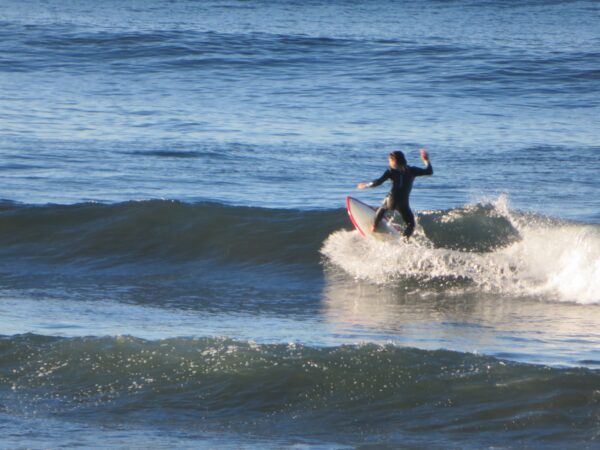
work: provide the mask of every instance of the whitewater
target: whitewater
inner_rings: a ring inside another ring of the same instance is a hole
[[[436,284],[441,286],[467,282],[475,290],[517,296],[526,295],[543,298],[547,301],[570,301],[583,304],[600,304],[600,230],[598,226],[566,222],[529,214],[510,212],[507,197],[502,197],[492,204],[478,204],[443,212],[421,212],[418,217],[422,232],[409,242],[402,241],[390,242],[363,238],[355,231],[338,231],[327,239],[322,250],[331,262],[339,266],[356,278],[382,284],[409,280],[419,285]]]

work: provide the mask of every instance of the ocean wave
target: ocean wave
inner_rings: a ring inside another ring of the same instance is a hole
[[[410,243],[389,243],[363,239],[355,232],[342,209],[309,211],[233,206],[211,203],[186,203],[166,200],[134,201],[115,204],[28,205],[5,201],[0,203],[0,261],[12,266],[20,262],[50,264],[56,269],[62,265],[95,268],[160,261],[170,263],[204,261],[216,264],[257,265],[269,264],[317,268],[323,261],[343,269],[354,277],[376,283],[417,283],[418,287],[437,289],[469,288],[482,291],[515,295],[543,295],[545,299],[574,301],[581,303],[600,303],[600,228],[596,225],[568,222],[511,211],[506,200],[502,198],[493,203],[470,205],[445,211],[418,212],[419,230]]]
[[[111,64],[115,70],[139,72],[142,67],[145,72],[187,68],[194,69],[200,66],[205,68],[238,67],[303,66],[307,63],[319,63],[326,54],[331,60],[346,60],[347,56],[340,54],[340,46],[350,49],[361,41],[331,37],[317,37],[253,32],[249,34],[188,30],[140,31],[100,31],[92,32],[40,26],[30,27],[13,24],[10,32],[0,33],[0,37],[9,37],[12,50],[9,54],[22,53],[26,58],[0,60],[0,71],[33,71],[76,67],[80,70],[92,70],[99,65]]]
[[[267,345],[221,338],[143,340],[127,336],[98,338],[59,338],[36,335],[21,335],[0,338],[0,398],[4,412],[12,415],[41,414],[101,419],[108,414],[124,418],[160,421],[166,411],[170,420],[180,426],[185,423],[206,429],[218,429],[235,424],[237,431],[270,431],[276,426],[283,433],[304,433],[317,423],[317,429],[351,433],[369,430],[373,433],[406,432],[470,432],[483,430],[516,436],[525,428],[535,440],[544,435],[560,433],[564,438],[592,439],[597,429],[597,416],[599,372],[587,369],[562,369],[511,363],[484,356],[446,351],[428,351],[385,345],[358,345],[321,348],[291,344]]]
[[[176,201],[154,200],[149,201],[133,201],[116,204],[87,203],[71,205],[26,205],[9,202],[0,203],[0,257],[10,261],[27,260],[70,263],[77,262],[106,265],[156,260],[185,261],[201,259],[257,264],[275,263],[304,264],[319,264],[319,249],[323,240],[328,234],[347,223],[342,210],[320,211],[279,210],[248,207],[239,207],[210,203],[189,204]]]
[[[472,205],[447,211],[424,212],[419,214],[420,232],[408,243],[393,243],[362,239],[357,232],[339,231],[328,237],[321,251],[330,262],[357,278],[383,284],[411,281],[422,287],[431,286],[453,288],[457,285],[482,291],[515,295],[543,295],[545,299],[571,301],[585,304],[600,303],[600,228],[595,225],[571,223],[528,214],[520,214],[510,211],[506,198],[500,198],[495,203]]]
[[[532,48],[518,49],[485,46],[474,42],[466,45],[456,41],[439,42],[434,39],[425,45],[417,40],[360,36],[312,36],[299,33],[233,32],[200,31],[195,29],[138,30],[134,31],[73,29],[57,26],[27,26],[13,23],[7,31],[0,30],[0,38],[5,38],[7,48],[0,60],[0,72],[98,74],[106,71],[114,75],[136,75],[159,74],[176,75],[183,86],[197,77],[188,74],[196,72],[209,79],[225,79],[241,82],[250,76],[260,88],[269,88],[274,80],[285,81],[299,77],[320,78],[321,82],[311,87],[318,98],[346,91],[349,84],[364,94],[378,95],[372,84],[387,86],[390,93],[405,90],[407,82],[412,92],[424,95],[500,98],[522,96],[543,95],[545,104],[552,101],[580,107],[594,107],[596,100],[587,94],[594,91],[598,78],[598,52],[594,49],[577,51],[567,50],[552,52]],[[559,95],[558,99],[548,100],[548,93]],[[419,87],[417,81],[427,80],[425,88]],[[282,89],[274,89],[274,95],[281,95]],[[528,102],[537,102],[529,97]]]

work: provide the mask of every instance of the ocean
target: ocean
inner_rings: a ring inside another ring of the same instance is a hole
[[[530,0],[317,1],[281,0],[0,0],[0,448],[429,448],[598,448],[600,444],[600,4],[596,1]],[[348,194],[377,207],[385,196],[388,186],[358,191],[355,184],[376,179],[386,170],[389,151],[404,150],[410,165],[418,166],[421,147],[429,151],[435,175],[416,179],[410,201],[419,225],[410,242],[363,239],[353,227],[344,208]]]

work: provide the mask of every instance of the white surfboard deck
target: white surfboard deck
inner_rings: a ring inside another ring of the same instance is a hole
[[[369,236],[382,239],[401,236],[400,230],[390,223],[384,218],[379,224],[376,232],[371,231],[376,211],[376,209],[352,197],[348,196],[346,202],[349,217],[356,228],[363,237]]]

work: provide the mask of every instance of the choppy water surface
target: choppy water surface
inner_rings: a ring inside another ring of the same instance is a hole
[[[369,446],[448,448],[594,447],[600,435],[600,121],[600,5],[590,1],[540,2],[333,2],[187,1],[19,2],[3,0],[0,7],[0,300],[0,447],[284,447],[294,445],[339,448]],[[416,180],[412,201],[420,225],[411,243],[364,240],[353,230],[343,207],[346,194],[377,205],[386,193],[384,188],[357,192],[354,184],[380,176],[390,149],[404,149],[411,164],[418,165],[418,147],[428,147],[436,174]]]

